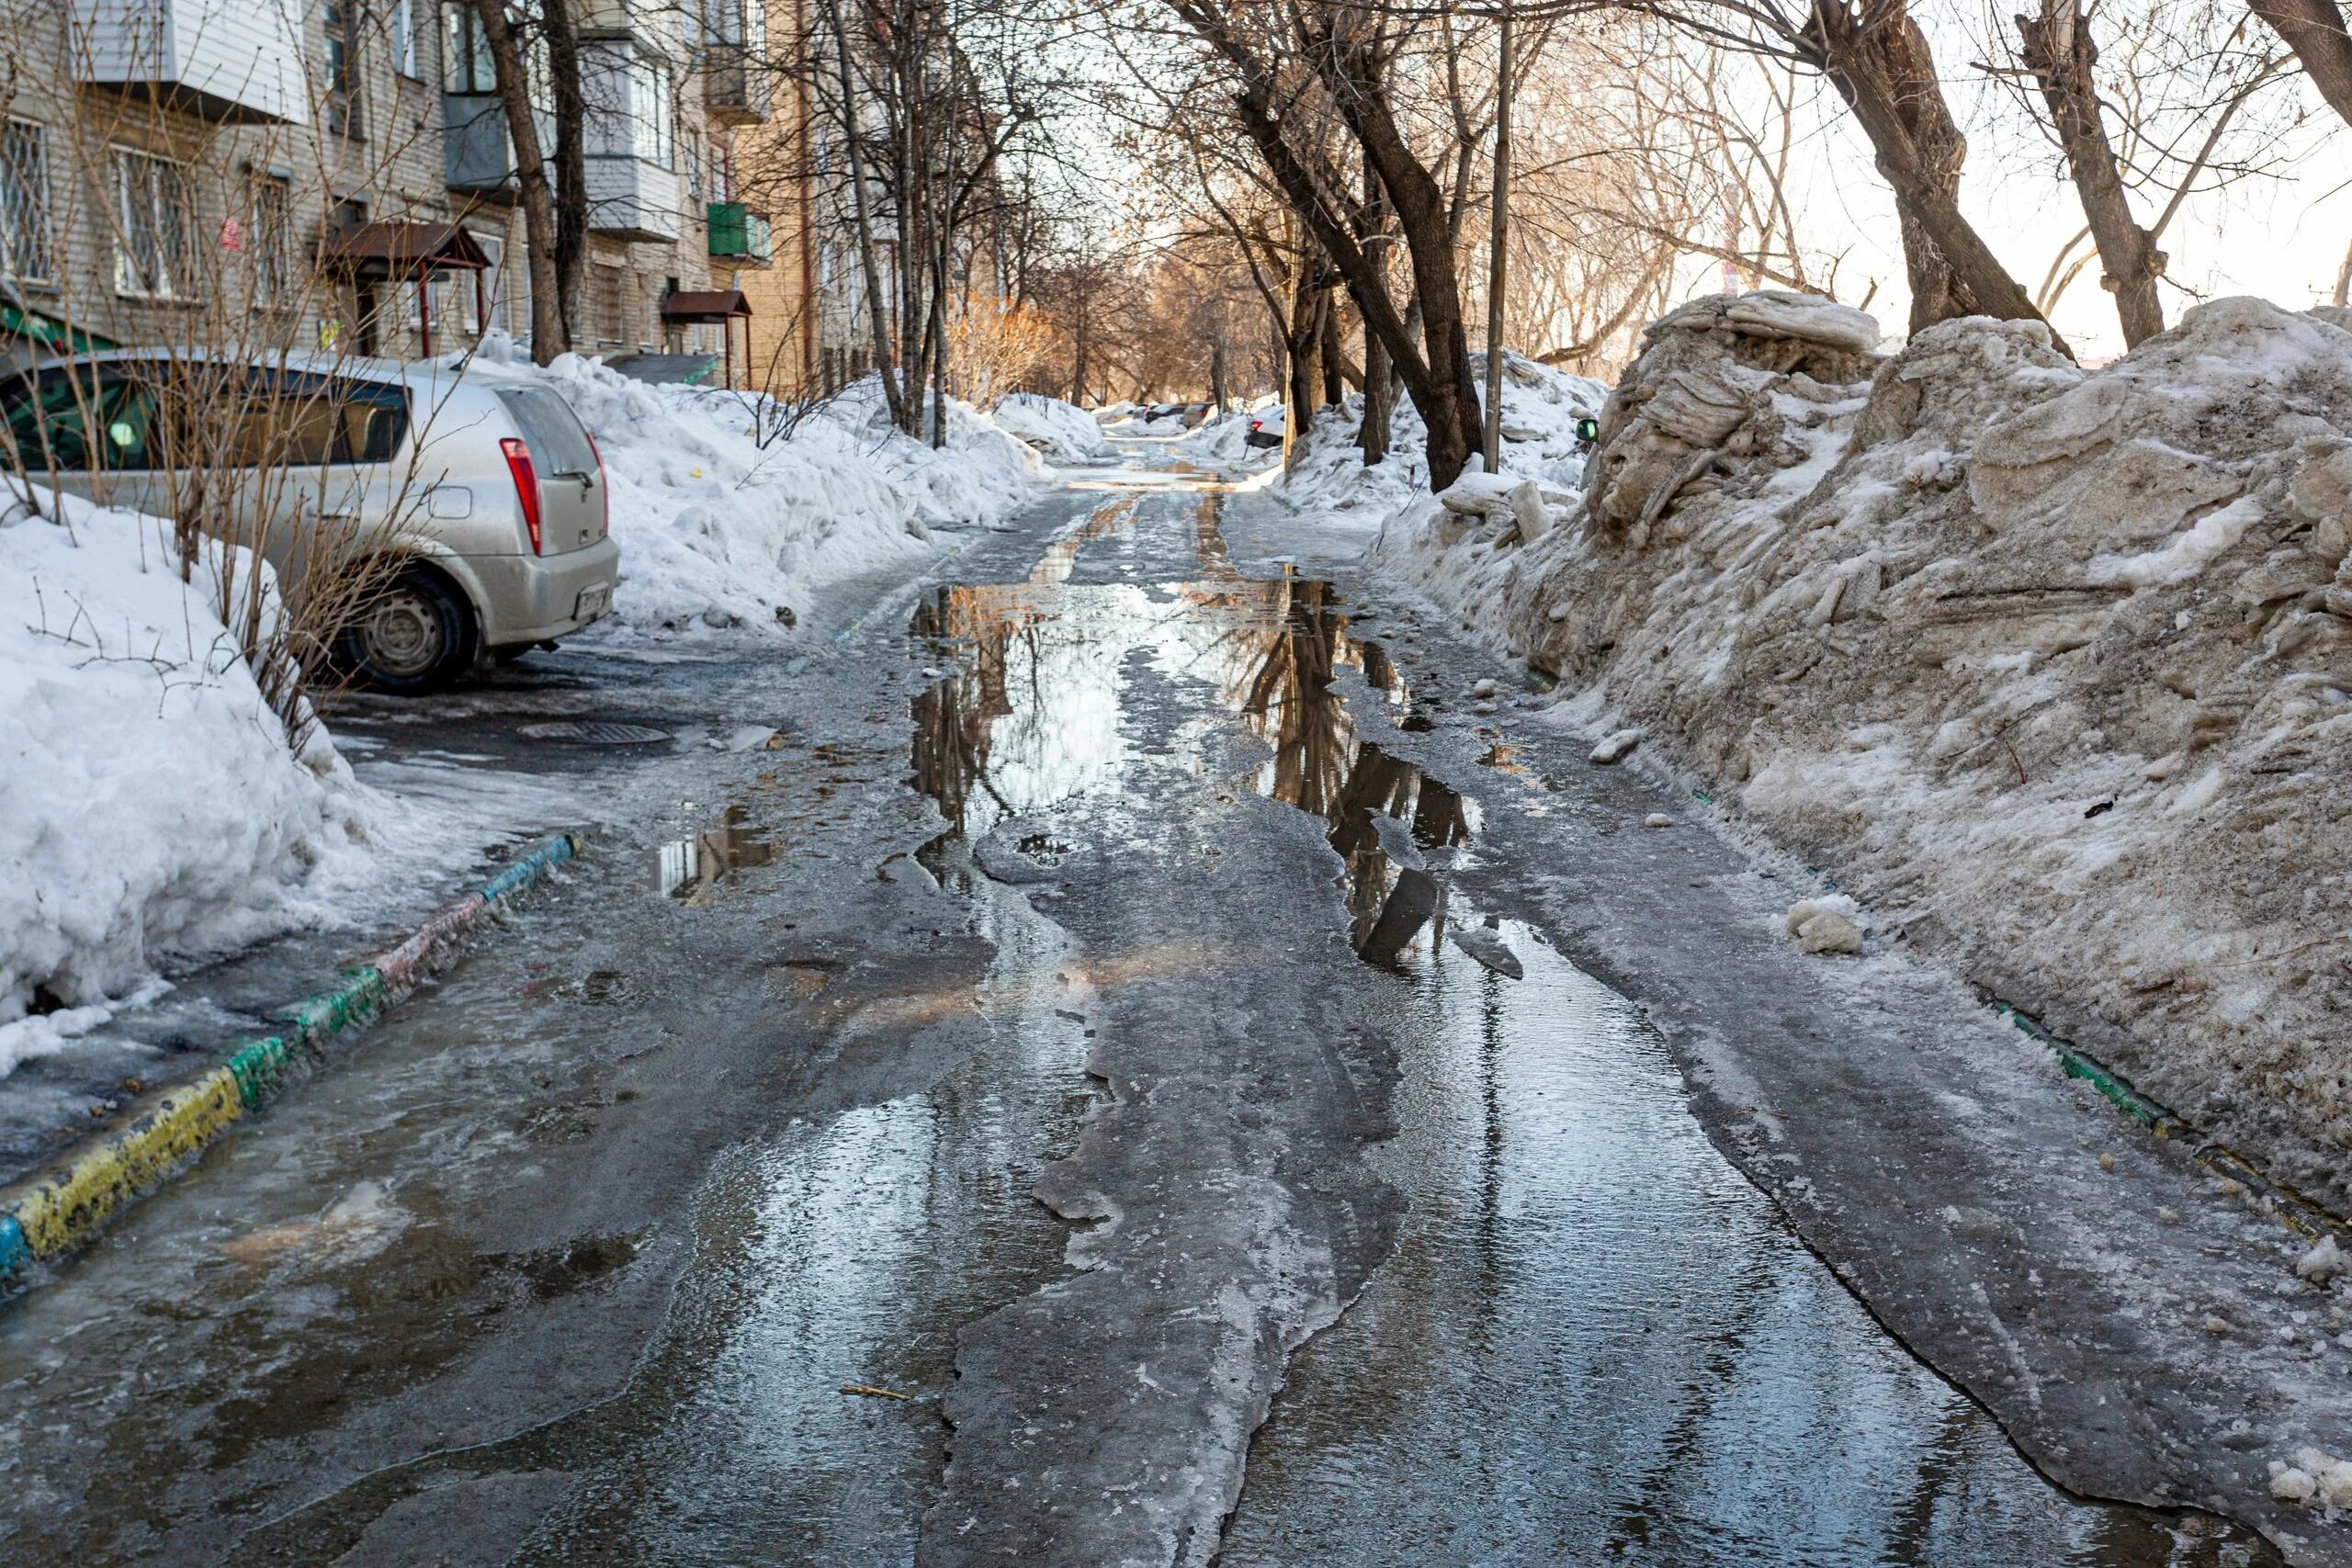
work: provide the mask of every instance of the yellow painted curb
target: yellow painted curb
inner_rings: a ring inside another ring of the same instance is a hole
[[[116,1212],[243,1115],[246,1108],[234,1076],[227,1068],[218,1068],[165,1094],[153,1108],[80,1153],[70,1165],[43,1176],[26,1190],[14,1211],[33,1256],[48,1259],[70,1251]]]

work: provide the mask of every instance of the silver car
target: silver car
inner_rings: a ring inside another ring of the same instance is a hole
[[[375,686],[407,694],[435,689],[482,655],[509,655],[579,630],[610,613],[619,551],[609,536],[609,493],[599,451],[562,396],[516,377],[327,355],[248,364],[220,356],[115,348],[16,372],[0,388],[12,462],[35,479],[112,506],[171,516],[205,480],[247,490],[233,532],[269,559],[289,597],[300,599],[323,538],[359,543],[390,568],[345,616],[335,641],[342,661]],[[206,450],[201,458],[170,452],[175,441]],[[212,416],[190,416],[187,403],[214,405]]]

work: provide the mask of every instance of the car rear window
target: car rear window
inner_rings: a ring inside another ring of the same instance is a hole
[[[519,429],[540,472],[550,475],[594,475],[598,462],[586,433],[569,405],[560,396],[544,389],[500,389],[496,393]]]

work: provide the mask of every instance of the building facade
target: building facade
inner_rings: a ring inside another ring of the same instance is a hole
[[[6,123],[0,130],[0,323],[17,346],[177,341],[413,356],[464,348],[495,329],[528,343],[531,286],[507,126],[476,11],[463,0],[0,0],[10,25],[0,47]],[[738,143],[775,118],[763,0],[573,0],[585,112],[587,269],[572,346],[592,354],[718,353],[720,326],[664,310],[673,296],[730,291],[775,266],[769,212],[737,198]],[[553,157],[551,97],[541,92],[542,144]],[[547,82],[539,49],[534,86]]]

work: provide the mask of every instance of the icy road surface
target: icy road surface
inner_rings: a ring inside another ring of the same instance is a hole
[[[1645,834],[1638,782],[1547,770],[1541,744],[1467,709],[1477,658],[1438,628],[1271,564],[1272,503],[1169,468],[1081,479],[917,584],[850,594],[796,651],[663,662],[604,653],[369,723],[426,728],[492,788],[565,789],[591,840],[578,868],[447,976],[0,1317],[0,1435],[13,1492],[0,1562],[1020,1564],[1920,1563],[2219,1564],[2279,1561],[2256,1534],[2208,1513],[2086,1501],[2044,1480],[1989,1414],[1893,1339],[1739,1168],[1722,1037],[1805,1027],[1817,965],[1764,926],[1709,942],[1756,1014],[1685,985],[1668,1032],[1568,956],[1618,951],[1555,859],[1577,833]],[[2028,1382],[2004,1386],[1962,1353],[2037,1258],[1956,1287],[1941,1233],[1881,1259],[1872,1305],[1985,1393],[2046,1465],[2075,1418],[2055,1337],[2020,1324],[2005,1351]],[[2151,1438],[2162,1401],[2067,1450],[2066,1474],[2135,1496],[2245,1498]],[[2279,1250],[2174,1166],[2128,1153],[2117,1180],[2176,1187],[2216,1280],[2251,1292]],[[557,715],[662,726],[673,739],[538,773],[518,728]],[[2051,1078],[2010,1068],[2081,1141],[2126,1148],[2128,1132]],[[2230,1367],[2186,1388],[2199,1419],[2244,1419],[2253,1371]],[[1877,1116],[1832,1094],[1768,1106],[1753,1085],[1744,1106],[1795,1126]],[[1737,858],[1687,826],[1672,833],[1724,881],[1675,896],[1722,914]],[[1889,1208],[1865,1148],[1881,1118],[1843,1146],[1860,1207]],[[2256,1475],[2280,1416],[2250,1443],[2178,1442]],[[1788,1169],[1824,1182],[1838,1151],[1789,1134]],[[1870,1233],[1824,1198],[1802,1214],[1834,1244]],[[2033,1235],[1954,1191],[2014,1251]],[[2052,1313],[2104,1310],[2080,1285]],[[1955,1006],[1930,986],[1897,1008]]]

